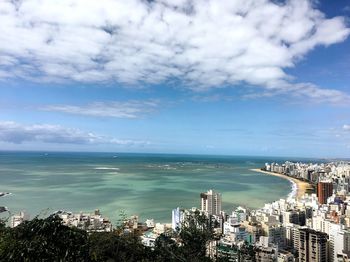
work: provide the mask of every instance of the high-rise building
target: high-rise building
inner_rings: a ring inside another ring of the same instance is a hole
[[[299,254],[299,262],[329,262],[328,255],[328,251],[327,247],[328,235],[325,233],[307,228],[299,228],[299,249],[298,247]]]
[[[317,187],[317,194],[318,200],[320,204],[326,204],[327,202],[328,197],[332,196],[333,192],[333,183],[331,182],[324,182],[320,181],[322,182],[318,182]]]
[[[172,210],[172,228],[175,232],[176,230],[181,228],[181,224],[183,217],[183,210],[179,210],[181,209],[178,207],[177,208]]]
[[[220,215],[222,202],[221,195],[222,194],[212,191],[214,190],[209,190],[208,192],[200,194],[201,200],[201,211],[203,211],[210,215]]]

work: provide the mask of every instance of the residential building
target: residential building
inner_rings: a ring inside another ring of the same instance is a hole
[[[328,235],[325,233],[316,231],[305,227],[299,229],[299,262],[329,262],[328,255]]]
[[[320,204],[326,204],[327,202],[328,197],[332,196],[333,192],[333,183],[329,181],[323,181],[319,182],[318,181],[317,188],[317,194],[318,200]]]
[[[202,211],[209,215],[220,215],[222,202],[221,194],[213,191],[214,190],[209,190],[208,192],[200,194],[201,202],[201,211]]]

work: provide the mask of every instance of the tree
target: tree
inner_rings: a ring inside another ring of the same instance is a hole
[[[30,221],[26,221],[14,228],[2,228],[0,242],[0,261],[29,261],[87,261],[88,257],[87,233],[85,231],[63,225],[61,219],[57,216],[50,216],[44,219],[35,218]]]
[[[240,247],[239,251],[239,255],[240,257],[239,261],[246,261],[246,260],[254,262],[256,261],[255,253],[256,253],[254,246],[253,246],[246,242],[244,242],[244,244]]]
[[[154,254],[156,261],[163,261],[166,257],[166,261],[170,262],[177,261],[186,261],[183,255],[178,244],[169,234],[162,234],[156,239],[155,243]]]
[[[158,261],[165,261],[161,259],[168,261],[213,261],[206,255],[207,245],[214,237],[212,223],[206,216],[198,211],[195,212],[187,213],[179,229],[172,234],[163,234],[157,238],[154,251]]]
[[[140,261],[154,261],[153,256],[153,252],[150,248],[143,245],[138,237],[131,235],[121,235],[116,232],[99,232],[97,233],[93,233],[89,236],[90,256],[91,261],[97,262],[108,261],[121,261],[125,262]]]
[[[43,219],[37,217],[30,221],[26,221],[14,228],[6,227],[2,221],[0,224],[0,261],[16,262],[47,261],[67,262],[74,261],[101,262],[105,261],[138,262],[156,262],[167,261],[171,262],[180,261],[213,261],[206,254],[207,245],[209,241],[213,240],[213,231],[210,220],[198,211],[187,215],[181,226],[181,230],[171,233],[164,234],[157,238],[154,248],[144,246],[138,236],[131,233],[125,234],[121,226],[112,232],[97,232],[89,234],[85,231],[63,225],[61,219],[57,216],[53,215]]]
[[[182,224],[179,233],[179,237],[182,244],[181,247],[181,251],[186,257],[197,258],[203,259],[199,261],[204,261],[207,259],[206,254],[207,246],[208,242],[214,240],[214,235],[212,221],[205,215],[197,211],[187,214]]]

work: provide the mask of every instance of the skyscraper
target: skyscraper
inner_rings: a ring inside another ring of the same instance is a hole
[[[221,206],[222,202],[221,198],[221,194],[213,191],[214,190],[209,190],[208,192],[200,194],[201,200],[201,210],[205,212],[210,215],[219,215],[221,211]]]
[[[306,228],[299,228],[299,243],[298,247],[299,255],[299,262],[328,262],[328,251],[327,247],[328,235],[325,233]]]
[[[178,207],[177,208],[172,210],[172,228],[174,231],[181,228],[181,224],[183,215],[183,211]]]
[[[318,182],[317,187],[317,194],[318,200],[320,204],[326,204],[327,202],[327,198],[331,196],[332,196],[333,190],[333,186],[332,182],[328,182],[324,181],[325,182],[320,181],[322,182]]]

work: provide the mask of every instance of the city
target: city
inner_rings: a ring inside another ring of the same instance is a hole
[[[350,262],[350,0],[26,0],[0,0],[0,262],[341,262]]]
[[[124,233],[131,232],[138,235],[145,246],[152,247],[160,235],[181,230],[181,226],[186,220],[187,216],[198,211],[206,216],[212,223],[216,239],[207,245],[207,254],[212,257],[222,256],[229,257],[231,261],[237,261],[240,256],[242,260],[244,255],[240,253],[241,247],[247,244],[254,247],[256,261],[267,261],[290,262],[294,261],[325,262],[343,262],[350,261],[350,209],[348,205],[350,198],[350,162],[308,163],[294,163],[288,161],[284,163],[268,163],[260,170],[280,174],[288,178],[292,177],[310,183],[313,187],[315,192],[309,188],[309,192],[299,197],[295,193],[286,199],[281,199],[256,210],[251,210],[240,206],[229,212],[222,211],[222,195],[218,192],[211,190],[199,194],[200,208],[184,209],[178,207],[172,210],[171,223],[155,223],[154,219],[149,219],[143,222],[135,215],[129,218],[124,217],[122,223]],[[92,214],[74,213],[59,210],[55,213],[61,218],[63,224],[80,228],[89,232],[109,232],[113,231],[111,222],[107,219],[102,217],[98,209]],[[11,217],[10,223],[13,228],[22,222],[29,219],[28,214],[22,213]],[[239,261],[249,261],[248,259]]]

